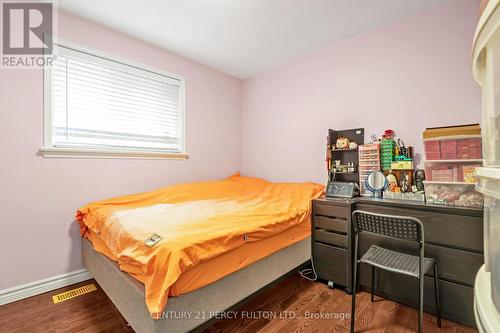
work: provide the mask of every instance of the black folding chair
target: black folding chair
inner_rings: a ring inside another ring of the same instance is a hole
[[[423,303],[424,275],[432,266],[434,273],[434,285],[437,319],[438,327],[441,327],[441,319],[437,265],[434,259],[424,257],[424,228],[422,222],[416,218],[410,217],[380,214],[357,210],[352,213],[352,224],[354,232],[353,271],[353,285],[351,319],[351,333],[354,333],[355,313],[355,302],[357,285],[359,280],[358,268],[360,263],[371,265],[371,301],[374,302],[375,284],[375,271],[377,268],[396,273],[407,275],[418,279],[419,283],[418,306],[418,332],[422,333],[423,315]],[[382,248],[372,244],[365,254],[358,260],[358,240],[360,232],[368,232],[406,241],[414,242],[418,244],[419,252],[419,256],[414,256]]]

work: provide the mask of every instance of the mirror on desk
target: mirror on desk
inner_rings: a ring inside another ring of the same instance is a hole
[[[366,179],[365,184],[366,187],[369,191],[373,193],[373,197],[382,197],[382,192],[384,191],[387,186],[387,180],[384,174],[380,171],[376,170],[376,171],[371,172]]]

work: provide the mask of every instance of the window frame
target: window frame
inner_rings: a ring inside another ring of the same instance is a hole
[[[44,67],[43,73],[44,77],[43,81],[44,113],[44,130],[43,147],[40,148],[40,152],[43,157],[54,158],[115,158],[138,159],[186,159],[190,156],[186,151],[186,121],[185,98],[185,77],[155,68],[124,58],[106,53],[92,48],[79,45],[75,43],[64,40],[53,38],[55,54],[57,56],[56,48],[61,47],[90,56],[117,63],[119,67],[125,68],[129,70],[132,66],[132,72],[137,70],[144,74],[144,71],[149,72],[154,76],[160,75],[178,81],[180,85],[181,129],[182,130],[181,141],[181,152],[170,152],[157,150],[145,149],[130,150],[124,149],[95,148],[77,147],[56,147],[53,143],[53,126],[52,121],[53,117],[52,98],[52,68],[50,65]]]

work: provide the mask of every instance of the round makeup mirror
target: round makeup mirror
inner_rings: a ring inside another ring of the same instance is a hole
[[[368,174],[368,175],[365,181],[365,187],[371,192],[372,192],[374,197],[382,197],[382,191],[384,191],[388,184],[385,175],[380,171],[376,170]]]

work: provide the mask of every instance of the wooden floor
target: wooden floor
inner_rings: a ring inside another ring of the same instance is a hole
[[[309,281],[294,275],[263,293],[255,299],[233,313],[227,313],[237,318],[220,320],[204,331],[204,333],[227,332],[349,332],[349,318],[351,297],[340,290],[331,290],[324,284]],[[6,305],[0,307],[0,332],[26,332],[35,333],[68,332],[109,333],[133,332],[95,281],[92,280]],[[370,302],[369,294],[363,292],[358,294],[357,305],[356,332],[373,332],[382,333],[415,332],[417,328],[417,310],[396,303],[378,298],[374,303]],[[468,333],[476,330],[444,320],[442,329],[437,328],[434,315],[424,314],[424,332]],[[99,290],[53,305],[51,296],[90,283],[95,283]],[[313,318],[330,315],[330,319]]]

